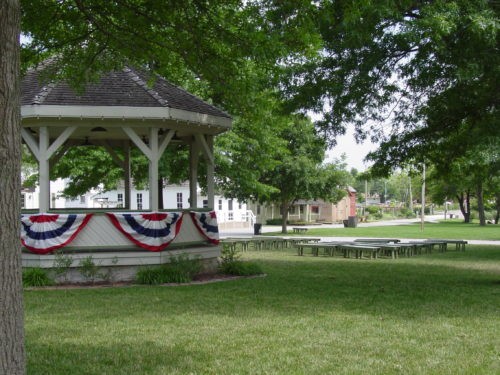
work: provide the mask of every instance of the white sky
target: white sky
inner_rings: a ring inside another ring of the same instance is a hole
[[[333,158],[340,158],[343,152],[346,156],[347,169],[348,171],[352,168],[356,168],[360,172],[365,171],[371,164],[363,161],[367,153],[376,149],[377,145],[372,143],[368,140],[361,144],[357,144],[354,138],[354,133],[349,128],[345,135],[337,138],[337,145],[332,149],[327,152],[327,162],[333,161]]]

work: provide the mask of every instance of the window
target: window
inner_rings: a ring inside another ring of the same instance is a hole
[[[203,200],[203,208],[208,208],[208,200]]]
[[[218,202],[218,210],[221,211],[222,209],[222,200],[219,199]]]
[[[118,193],[117,196],[117,207],[123,207],[123,195],[122,193]]]
[[[233,211],[233,200],[231,199],[229,200],[228,201],[228,211]]]
[[[55,193],[51,193],[51,208],[56,208],[56,195]]]
[[[319,206],[311,206],[311,213],[314,214],[319,214]]]
[[[179,192],[178,194],[177,192],[177,207],[178,209],[182,209],[183,207],[183,194]]]
[[[240,201],[238,204],[238,209],[241,210],[242,208],[242,204]]]
[[[86,195],[81,195],[80,198],[80,202],[81,204],[85,204],[86,203],[85,196]]]
[[[228,219],[229,221],[233,221],[234,220],[233,213],[231,210],[228,214]]]
[[[21,208],[26,208],[26,196],[25,194],[21,194]]]
[[[143,208],[143,202],[142,193],[137,193],[136,198],[137,204],[137,208],[138,210],[142,210]]]
[[[260,215],[261,213],[261,206],[259,205],[257,205],[257,215]]]

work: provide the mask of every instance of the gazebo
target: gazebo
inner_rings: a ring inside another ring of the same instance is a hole
[[[198,256],[213,264],[220,252],[216,238],[211,238],[200,230],[199,215],[195,218],[194,213],[199,212],[196,192],[200,157],[205,158],[207,181],[208,211],[214,208],[214,165],[213,142],[215,136],[230,129],[232,121],[228,114],[158,76],[152,77],[140,70],[129,67],[103,75],[98,82],[88,84],[82,92],[75,91],[68,83],[43,81],[43,67],[28,71],[22,81],[21,92],[22,138],[39,163],[39,215],[54,213],[50,206],[50,166],[55,164],[70,147],[90,144],[104,147],[116,163],[123,168],[125,192],[124,197],[124,211],[130,211],[130,146],[134,145],[149,159],[149,211],[154,214],[159,212],[158,191],[158,163],[169,143],[178,142],[188,145],[190,153],[190,212],[175,212],[183,217],[181,226],[171,228],[178,232],[165,251],[148,251],[131,241],[109,218],[110,213],[96,212],[81,231],[64,246],[64,251],[73,252],[76,258],[91,254],[101,266],[135,266],[168,262],[169,257],[180,252]],[[23,251],[23,262],[25,266],[50,267],[54,260],[53,254],[35,254]],[[202,219],[213,226],[216,222],[206,214]],[[167,206],[162,217],[168,216],[170,211]],[[116,148],[121,148],[124,152],[116,153]]]

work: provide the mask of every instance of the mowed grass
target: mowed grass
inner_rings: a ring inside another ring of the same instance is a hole
[[[461,221],[448,220],[439,222],[425,222],[423,231],[422,232],[420,223],[414,223],[406,225],[376,226],[365,227],[362,225],[355,228],[322,228],[319,226],[316,228],[309,228],[307,232],[307,236],[336,237],[365,237],[416,238],[435,238],[477,240],[500,240],[500,225],[489,225],[482,227],[475,223],[464,223]],[[290,226],[289,235],[293,234]],[[279,235],[278,232],[268,234]],[[302,232],[301,236],[305,235]]]
[[[29,374],[495,374],[500,373],[500,246],[468,246],[466,252],[437,253],[409,258],[366,260],[308,256],[298,257],[293,250],[244,253],[244,258],[258,262],[267,273],[266,277],[200,285],[169,287],[165,286],[59,290],[25,291],[26,337]]]

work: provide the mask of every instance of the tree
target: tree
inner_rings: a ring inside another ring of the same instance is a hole
[[[21,245],[19,240],[20,194],[20,171],[21,148],[19,103],[20,99],[20,92],[19,73],[20,67],[19,44],[20,10],[18,1],[12,0],[8,0],[0,2],[0,130],[2,135],[0,145],[0,219],[2,226],[0,233],[0,299],[2,307],[0,314],[0,373],[13,375],[24,374],[25,366],[22,287],[21,278]]]
[[[471,208],[471,197],[475,196],[477,202],[480,226],[486,225],[485,208],[484,198],[485,194],[491,196],[493,200],[499,193],[498,182],[498,176],[500,172],[499,143],[494,140],[486,140],[482,145],[467,151],[462,158],[458,159],[451,163],[445,168],[440,164],[435,169],[431,175],[431,181],[433,181],[433,194],[440,200],[455,197],[459,203],[460,209],[464,217],[464,222],[470,222]]]
[[[266,171],[261,177],[261,181],[275,189],[268,196],[258,196],[258,200],[280,204],[282,216],[282,233],[287,233],[287,215],[291,204],[298,199],[305,199],[322,198],[328,201],[337,201],[341,199],[344,190],[340,187],[345,183],[348,173],[343,173],[337,169],[335,165],[322,166],[326,145],[316,133],[313,125],[308,118],[301,116],[289,116],[285,127],[281,129],[280,136],[283,140],[285,149],[275,156],[275,164],[274,168]]]
[[[323,120],[317,123],[332,143],[336,134],[344,134],[346,126],[353,124],[356,130],[357,138],[361,140],[369,136],[382,142],[380,148],[368,156],[375,162],[372,170],[381,175],[387,175],[390,171],[408,164],[421,163],[428,153],[440,150],[440,158],[432,161],[447,163],[464,155],[465,151],[479,145],[485,138],[499,138],[498,113],[499,94],[497,89],[499,72],[498,35],[499,2],[478,0],[432,1],[400,1],[370,2],[359,0],[351,2],[327,1],[316,4],[318,9],[309,11],[311,16],[317,19],[318,31],[323,41],[321,53],[315,60],[297,61],[291,65],[283,81],[286,95],[292,107],[310,109],[323,113]]]

